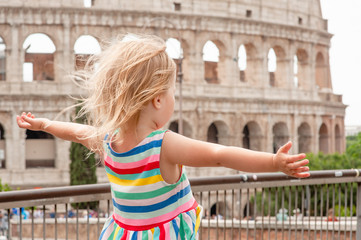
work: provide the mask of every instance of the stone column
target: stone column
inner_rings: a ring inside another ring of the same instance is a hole
[[[319,152],[319,126],[321,126],[322,120],[319,116],[315,115],[313,117],[313,123],[312,125],[314,126],[313,135],[313,144],[311,144],[311,151],[316,153]]]
[[[331,115],[330,117],[330,121],[329,136],[330,136],[329,143],[329,153],[334,153],[336,150],[335,146],[336,142],[336,138],[335,127],[336,123],[335,119],[335,115]]]
[[[71,40],[70,36],[71,26],[68,14],[64,16],[63,31],[63,44],[62,48],[63,52],[62,53],[63,59],[62,64],[65,70],[69,72],[73,71],[75,63],[74,56],[74,52],[70,44]]]
[[[260,66],[259,74],[257,74],[258,78],[259,80],[260,78],[260,84],[259,86],[265,89],[269,88],[270,87],[269,80],[268,65],[267,58],[268,52],[265,48],[267,39],[266,37],[262,37],[262,40],[260,50],[260,57],[259,61],[262,63],[258,65]]]
[[[205,82],[204,77],[204,64],[202,56],[202,52],[203,48],[201,41],[197,37],[195,34],[189,41],[194,43],[189,46],[189,57],[188,55],[189,60],[186,62],[191,66],[188,70],[189,76],[186,78],[190,81],[189,82],[196,85],[201,84]]]
[[[291,119],[291,126],[290,131],[291,135],[290,139],[292,142],[292,147],[290,153],[295,154],[299,153],[300,151],[298,147],[298,134],[297,130],[298,126],[298,113],[295,113],[290,115]]]
[[[25,170],[26,168],[26,130],[24,129],[20,129],[17,124],[16,121],[16,117],[17,113],[12,112],[11,116],[11,120],[12,120],[10,125],[11,127],[12,136],[10,137],[10,141],[8,141],[10,147],[11,145],[12,152],[10,156],[8,154],[10,161],[6,162],[9,163],[9,169],[14,170]],[[17,149],[18,150],[14,151],[14,146],[16,150]]]
[[[268,120],[266,124],[266,133],[265,137],[266,141],[266,151],[272,153],[273,153],[273,133],[272,129],[273,123],[272,119],[271,114],[268,114],[267,116]]]
[[[19,24],[15,23],[14,22],[11,26],[11,39],[12,37],[10,52],[6,62],[7,68],[6,66],[7,74],[7,81],[12,82],[21,82],[22,80],[22,75],[23,71],[22,69],[24,61],[24,57],[22,58],[21,59],[22,53],[21,55],[22,48],[19,48]]]

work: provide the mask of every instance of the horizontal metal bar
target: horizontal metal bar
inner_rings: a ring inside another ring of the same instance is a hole
[[[58,187],[39,189],[25,190],[18,191],[0,192],[0,203],[5,202],[19,201],[41,199],[48,199],[60,197],[66,197],[83,195],[87,195],[105,193],[110,193],[110,184],[89,184],[85,185],[78,185],[74,186]]]
[[[191,185],[194,191],[220,190],[246,188],[255,188],[273,186],[311,185],[314,184],[328,184],[346,182],[361,182],[358,169],[348,169],[344,170],[336,170],[310,171],[310,178],[302,179],[293,178],[282,173],[269,173],[245,174],[230,176],[190,178]],[[100,200],[101,197],[95,195],[110,194],[110,183],[104,184],[95,184],[59,187],[27,190],[4,192],[0,192],[0,207],[7,206],[11,203],[11,206],[15,206],[19,207],[19,202],[23,206],[34,206],[34,201],[30,204],[25,202],[30,200],[35,200],[36,204],[40,205],[63,202],[64,203],[69,200],[69,202],[79,202],[87,199],[91,201]],[[108,200],[110,196],[101,196]]]
[[[111,199],[111,195],[110,192],[108,193],[101,193],[86,195],[73,196],[65,197],[60,197],[48,198],[40,199],[26,200],[18,201],[6,202],[0,203],[0,209],[5,209],[19,207],[25,207],[40,206],[44,205],[63,204],[71,203],[84,202],[90,202]]]

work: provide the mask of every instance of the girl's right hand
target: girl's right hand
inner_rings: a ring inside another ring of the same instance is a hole
[[[32,113],[28,112],[27,115],[24,111],[21,115],[21,116],[18,115],[16,119],[17,121],[18,126],[21,128],[27,129],[35,131],[43,131],[45,127],[46,124],[49,120],[45,118],[35,118],[35,117]]]

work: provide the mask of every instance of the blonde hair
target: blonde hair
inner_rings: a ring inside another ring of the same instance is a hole
[[[144,36],[126,35],[122,40],[118,40],[99,55],[89,60],[86,66],[93,69],[93,73],[87,77],[83,78],[89,93],[88,97],[82,100],[81,104],[82,108],[79,112],[78,117],[86,116],[89,124],[95,127],[96,131],[89,136],[90,138],[97,137],[103,137],[107,134],[113,134],[116,130],[121,134],[129,121],[138,121],[139,114],[143,107],[156,96],[163,93],[169,89],[175,77],[176,67],[174,62],[165,51],[166,47],[165,43],[161,38],[154,36]],[[103,142],[98,141],[91,150],[96,151],[102,151],[102,146]],[[82,76],[86,76],[83,71]]]

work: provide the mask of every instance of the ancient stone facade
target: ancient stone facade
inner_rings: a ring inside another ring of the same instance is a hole
[[[177,87],[182,90],[182,109],[183,131],[185,135],[202,140],[272,152],[288,140],[293,140],[293,152],[343,152],[345,148],[344,125],[345,106],[342,102],[342,96],[333,94],[329,66],[330,35],[327,31],[327,21],[323,19],[319,1],[274,0],[270,1],[229,0],[222,1],[208,0],[152,0],[129,1],[123,0],[91,0],[86,7],[82,0],[61,0],[57,1],[41,0],[24,1],[16,0],[10,1],[0,0],[0,131],[1,135],[0,144],[1,179],[13,186],[31,187],[65,185],[69,184],[69,143],[46,135],[38,135],[18,128],[15,120],[17,115],[24,111],[30,111],[40,117],[55,118],[59,112],[74,102],[69,95],[78,96],[82,92],[68,76],[78,65],[74,45],[79,38],[85,35],[93,36],[102,45],[106,41],[126,32],[155,34],[165,39],[174,38],[180,40],[183,51],[182,69],[183,77]],[[48,53],[29,53],[24,43],[29,36],[37,33],[45,34],[55,46],[55,51]],[[219,49],[219,60],[211,62],[203,59],[203,48],[207,41],[212,41]],[[221,168],[188,169],[191,176],[237,173]],[[179,104],[176,103],[175,113],[168,127],[176,131],[179,121]],[[238,53],[241,46],[245,49],[247,67],[240,69],[238,65],[240,57]],[[274,70],[270,70],[268,57],[271,49],[276,58]],[[31,67],[32,79],[26,79],[23,72],[24,66]],[[59,120],[69,121],[71,113],[67,112],[59,116]],[[101,166],[98,174],[100,183],[106,180]],[[177,91],[176,101],[180,99]]]

